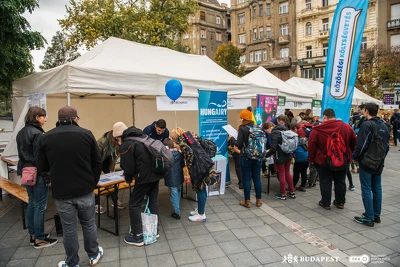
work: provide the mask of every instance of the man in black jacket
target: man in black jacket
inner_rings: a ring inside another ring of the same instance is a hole
[[[121,157],[120,161],[120,165],[124,172],[124,176],[127,183],[131,183],[135,179],[135,185],[130,195],[129,206],[131,229],[130,235],[126,236],[124,239],[125,243],[137,246],[143,246],[144,244],[141,211],[141,206],[145,195],[149,200],[149,208],[151,213],[158,215],[159,211],[158,199],[159,185],[159,181],[162,177],[162,176],[153,172],[151,167],[151,157],[150,153],[143,143],[139,141],[130,139],[129,137],[133,137],[146,138],[146,135],[139,129],[133,126],[128,128],[123,122],[116,122],[113,127],[113,135],[120,146],[120,153]]]
[[[79,246],[77,230],[77,214],[82,227],[84,239],[84,246],[89,258],[89,264],[93,266],[98,263],[103,254],[103,248],[98,246],[97,237],[97,229],[95,223],[95,201],[94,190],[99,180],[102,166],[99,150],[95,139],[92,133],[88,130],[80,127],[77,123],[79,120],[76,109],[69,106],[61,108],[58,112],[58,120],[55,128],[44,134],[40,143],[40,148],[37,160],[39,173],[50,172],[50,178],[52,189],[52,196],[55,200],[58,212],[63,227],[64,241],[64,246],[66,253],[66,260],[60,262],[58,266],[75,266],[79,264],[79,258],[78,254]]]
[[[398,113],[398,109],[394,109],[394,112],[392,116],[391,117],[390,122],[393,127],[392,126],[393,135],[394,145],[397,146],[398,132],[398,130],[400,126],[400,113]]]
[[[359,160],[359,167],[360,165],[359,173],[362,197],[365,210],[362,217],[354,217],[355,221],[359,223],[364,224],[371,227],[374,226],[374,222],[380,223],[380,218],[382,203],[382,187],[381,182],[382,178],[381,176],[384,165],[384,160],[389,149],[389,132],[383,121],[377,116],[378,106],[373,103],[367,103],[365,106],[365,122],[363,123],[357,136],[357,140],[356,147],[353,153],[353,160]],[[367,152],[372,140],[374,123],[378,134],[382,139],[385,147],[385,153],[383,157],[379,169],[370,169],[370,166],[365,166],[362,161],[363,155]]]

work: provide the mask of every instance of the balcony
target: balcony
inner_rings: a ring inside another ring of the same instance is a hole
[[[325,64],[326,62],[326,56],[315,56],[317,57],[305,58],[298,59],[298,64],[300,67],[305,66],[315,65],[320,64]]]
[[[245,50],[246,48],[246,44],[245,43],[243,44],[244,43],[240,43],[236,46],[241,50]]]
[[[389,30],[393,29],[400,28],[400,19],[393,19],[387,22],[387,29]]]
[[[324,30],[319,30],[319,38],[329,38],[330,32],[330,30],[328,29]]]
[[[279,36],[278,39],[278,44],[281,45],[286,45],[290,42],[289,37],[289,35],[281,35],[283,36]]]

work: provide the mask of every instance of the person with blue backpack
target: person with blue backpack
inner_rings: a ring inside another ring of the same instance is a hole
[[[256,203],[257,207],[261,207],[262,203],[261,195],[262,193],[262,187],[260,175],[262,161],[265,151],[266,135],[260,128],[254,127],[254,123],[252,119],[252,113],[246,109],[240,113],[241,124],[238,129],[238,136],[236,145],[240,151],[240,165],[242,174],[244,193],[244,200],[239,201],[239,204],[250,209],[250,196],[251,180],[253,180],[256,196]]]

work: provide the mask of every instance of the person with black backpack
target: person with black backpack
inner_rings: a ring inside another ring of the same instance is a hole
[[[394,112],[390,119],[390,122],[392,126],[393,135],[394,145],[397,146],[398,132],[399,127],[400,129],[400,112],[399,114],[398,109],[394,109]]]
[[[373,227],[375,223],[380,223],[380,217],[382,205],[382,187],[381,183],[382,177],[382,173],[384,166],[384,161],[389,149],[389,131],[384,123],[377,115],[378,109],[378,105],[371,103],[367,103],[365,106],[365,122],[363,123],[357,136],[357,143],[356,148],[352,155],[354,160],[358,160],[360,168],[359,173],[361,188],[361,192],[365,211],[361,217],[357,216],[353,218],[358,223]]]

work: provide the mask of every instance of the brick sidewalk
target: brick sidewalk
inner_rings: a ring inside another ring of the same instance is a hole
[[[307,192],[298,192],[295,200],[289,199],[285,201],[275,199],[274,194],[280,189],[276,177],[271,177],[271,194],[262,193],[264,205],[257,209],[254,198],[250,210],[241,206],[237,202],[242,198],[242,192],[234,184],[227,190],[225,195],[209,197],[206,208],[207,223],[193,223],[186,220],[189,212],[198,204],[184,198],[181,203],[182,220],[176,220],[170,217],[172,210],[167,189],[161,180],[160,195],[160,237],[157,243],[142,248],[126,245],[123,241],[123,236],[129,229],[129,217],[127,209],[120,211],[120,228],[121,236],[117,237],[98,229],[99,244],[104,248],[105,256],[97,266],[253,266],[363,266],[359,264],[349,264],[348,255],[382,255],[387,258],[382,264],[370,263],[366,266],[400,266],[400,207],[398,171],[397,165],[400,154],[397,149],[392,147],[387,159],[386,166],[383,176],[383,200],[382,223],[372,228],[354,222],[353,217],[363,212],[358,175],[354,173],[353,178],[356,187],[355,191],[347,191],[347,202],[343,211],[334,207],[329,211],[317,206],[320,199],[319,187],[307,188]],[[64,259],[64,250],[61,237],[59,243],[52,247],[38,250],[29,245],[29,237],[26,230],[22,230],[19,202],[4,196],[4,201],[0,203],[0,266],[57,266],[58,262]],[[81,266],[88,266],[88,258],[83,249],[82,231],[79,231]],[[300,257],[306,257],[338,259],[338,262],[302,262]],[[46,218],[51,218],[55,213],[55,205],[50,198]],[[54,222],[50,220],[45,223],[46,232],[51,232],[55,236]],[[123,203],[128,203],[128,190],[119,193]],[[103,219],[102,226],[109,226],[111,230],[114,222],[109,219]],[[266,180],[263,179],[263,191],[266,191]]]

